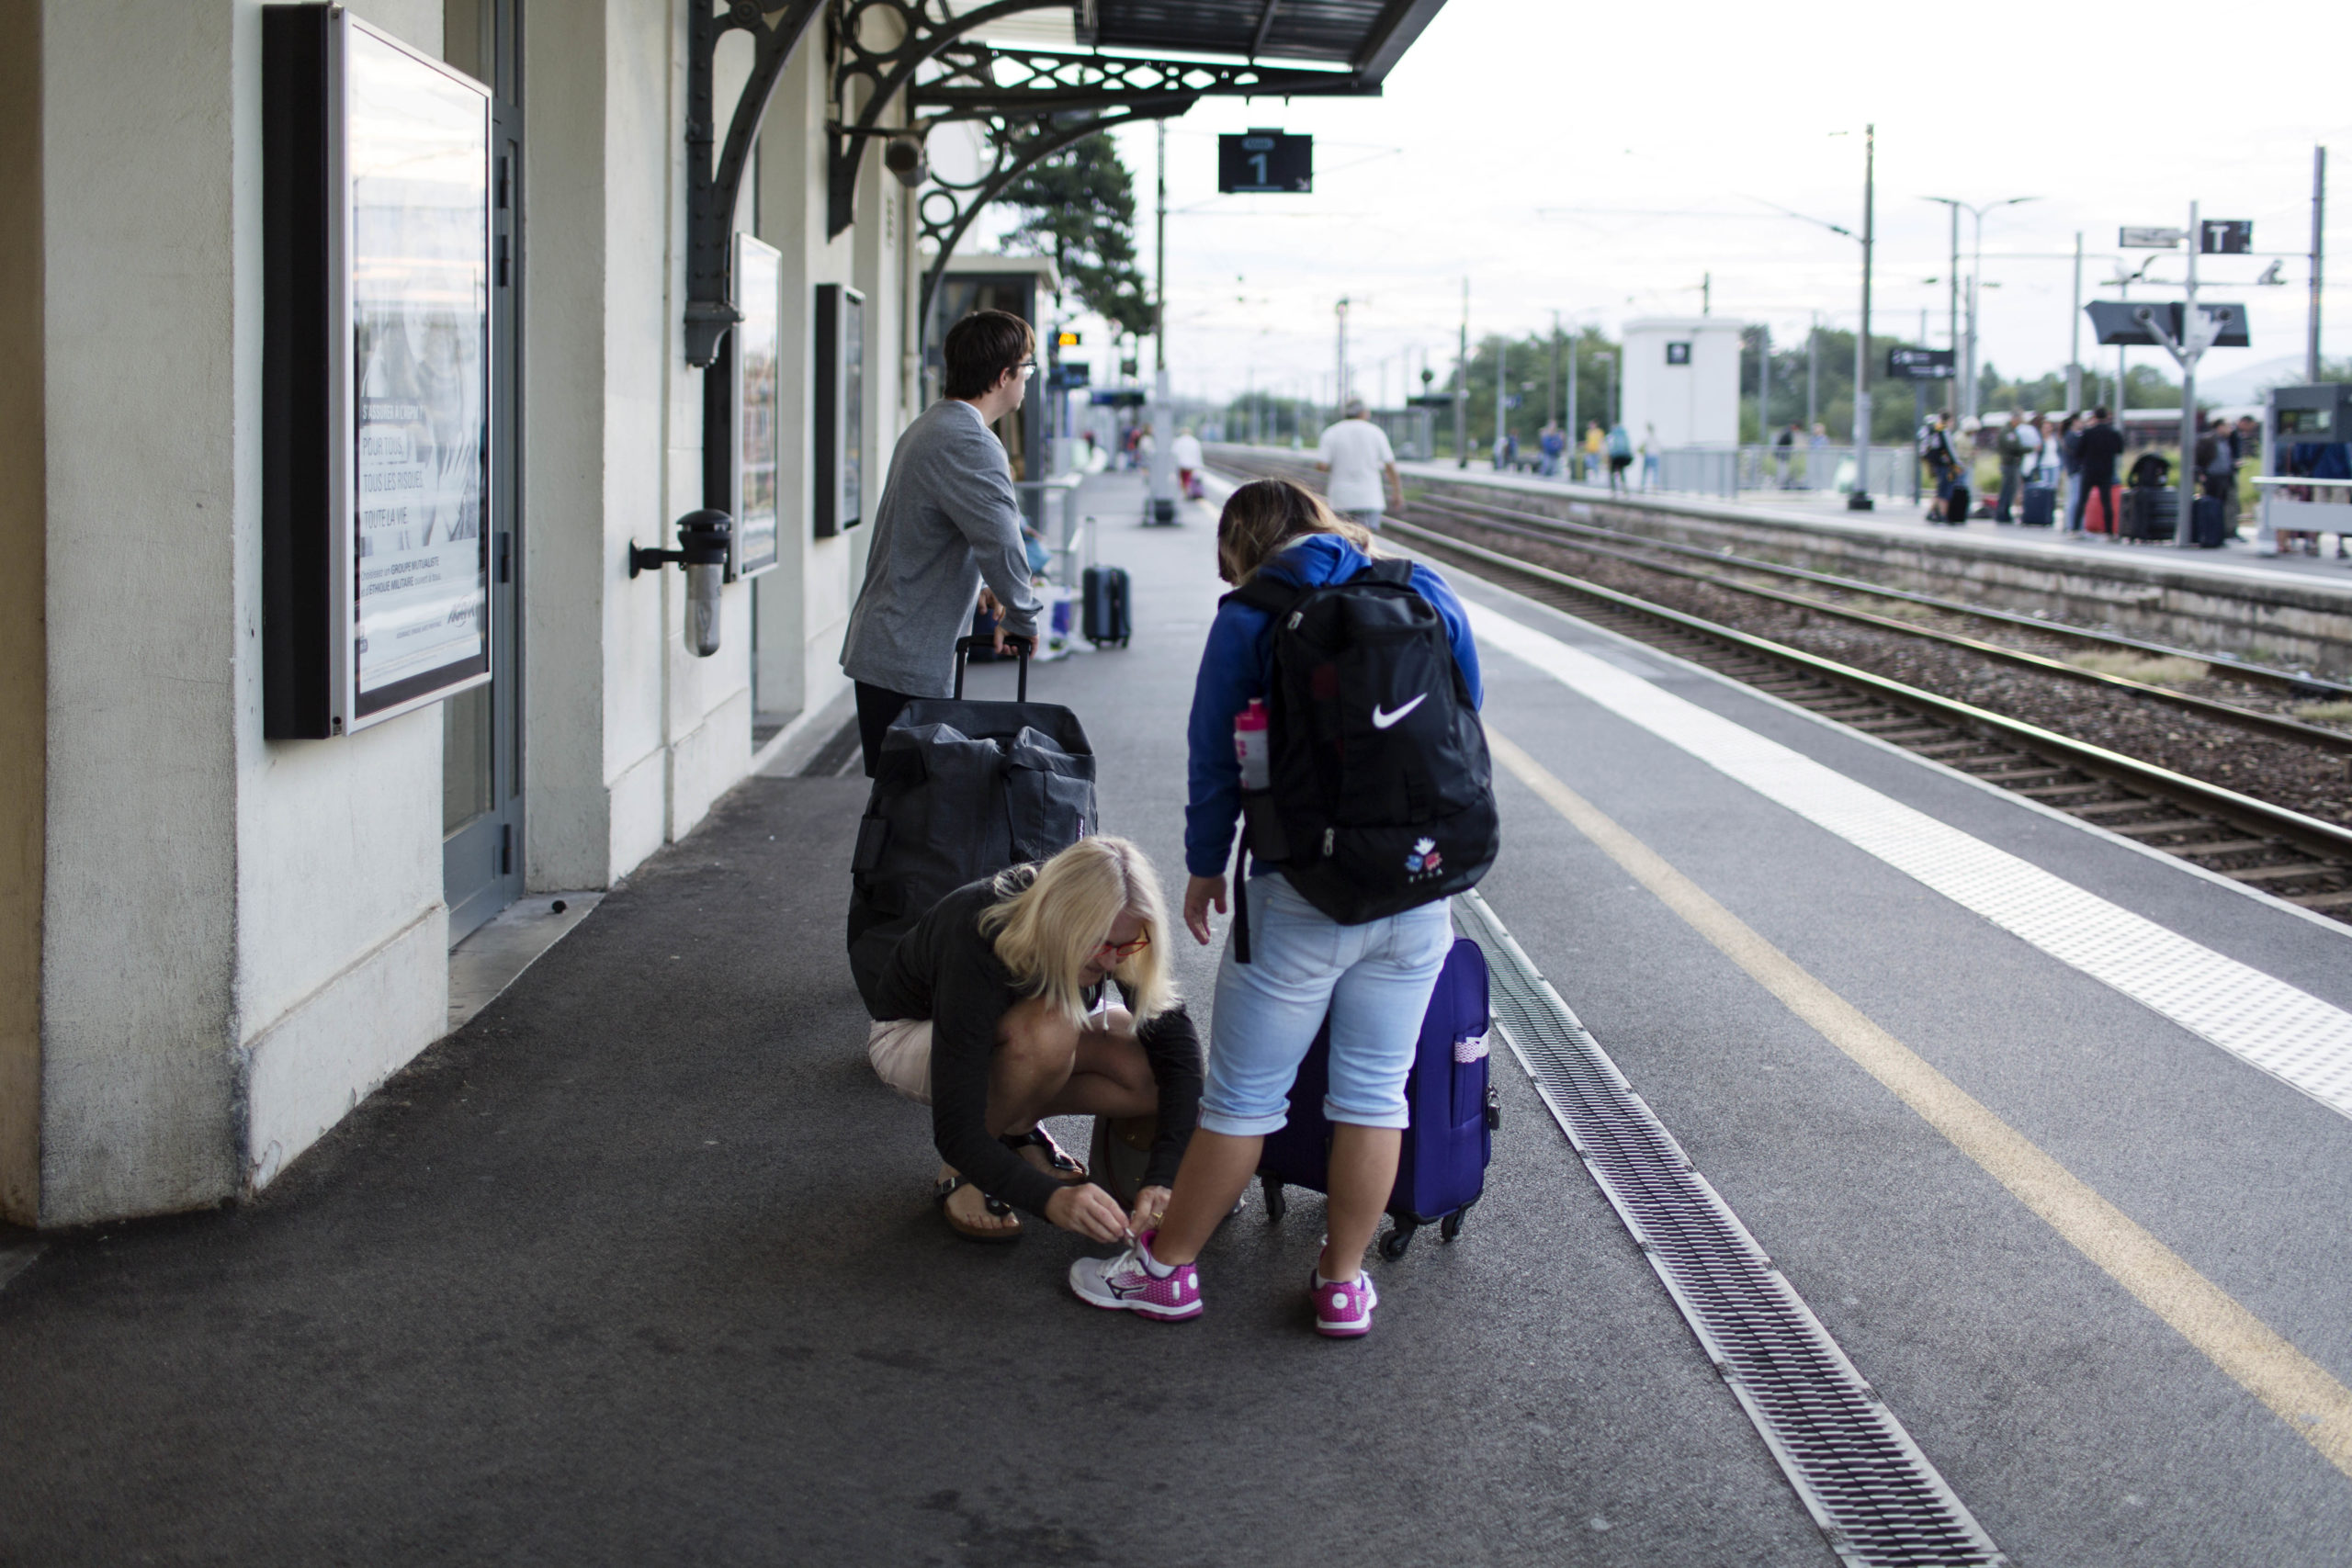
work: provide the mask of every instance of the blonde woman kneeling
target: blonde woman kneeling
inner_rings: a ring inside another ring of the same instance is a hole
[[[933,1193],[951,1228],[972,1240],[1011,1241],[1022,1233],[1016,1208],[1097,1241],[1113,1242],[1158,1224],[1195,1117],[1203,1070],[1197,1032],[1172,994],[1163,953],[1167,924],[1160,886],[1148,858],[1127,840],[1091,836],[1040,863],[1020,865],[946,895],[901,940],[881,975],[868,1054],[881,1079],[909,1098],[932,1105],[935,1142],[943,1161]],[[1159,1130],[1131,1217],[1039,1128],[1040,1118],[1073,1113],[1128,1117],[1157,1113]],[[1125,1009],[1101,1006],[1104,980],[1116,982]]]

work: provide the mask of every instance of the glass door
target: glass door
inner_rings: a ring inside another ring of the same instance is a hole
[[[445,10],[446,57],[492,87],[492,400],[490,427],[492,682],[444,702],[444,877],[453,946],[519,897],[523,886],[518,627],[519,592],[519,347],[517,335],[520,143],[518,0],[447,0]]]

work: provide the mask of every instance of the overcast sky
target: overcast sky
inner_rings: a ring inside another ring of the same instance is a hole
[[[1769,323],[1778,344],[1801,344],[1809,319],[1851,329],[1859,310],[1860,245],[1766,204],[1860,230],[1865,121],[1876,122],[1878,250],[1872,328],[1916,340],[1926,307],[1930,344],[1942,345],[1950,236],[1943,195],[1979,204],[2031,196],[1984,222],[1981,335],[1985,355],[2007,375],[2061,368],[2067,358],[2074,234],[2084,233],[2086,299],[2114,271],[2119,224],[2184,224],[2193,197],[2207,217],[2252,219],[2256,250],[2282,254],[2287,288],[2217,289],[2253,307],[2254,348],[2210,353],[2207,375],[2301,354],[2306,310],[2312,144],[2332,144],[2331,252],[2352,235],[2352,105],[2341,85],[2352,51],[2352,5],[2284,0],[2252,13],[2178,3],[1962,9],[1820,0],[1809,5],[1577,5],[1557,0],[1451,0],[1374,100],[1207,100],[1169,127],[1169,357],[1179,392],[1223,396],[1255,383],[1302,388],[1331,368],[1334,301],[1349,295],[1358,389],[1397,397],[1408,364],[1448,371],[1467,276],[1472,335],[1544,330],[1553,315],[1615,329],[1628,316],[1697,312],[1702,276],[1712,274],[1714,313]],[[1317,136],[1313,195],[1218,196],[1215,135],[1259,125]],[[2325,337],[2330,355],[2352,354],[2352,246],[2332,263]],[[1142,202],[1148,262],[1155,135],[1148,126],[1119,133]],[[2204,259],[2199,282],[2248,285],[2269,257]],[[2160,86],[2155,69],[2188,43],[2195,74]],[[2176,252],[2149,275],[2178,284],[2184,258]]]

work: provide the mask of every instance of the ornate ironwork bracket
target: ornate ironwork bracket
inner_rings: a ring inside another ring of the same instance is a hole
[[[800,38],[829,0],[695,0],[690,16],[686,139],[689,182],[687,299],[684,315],[686,360],[698,368],[712,365],[726,333],[741,317],[733,301],[729,268],[730,241],[743,174],[776,82]],[[714,61],[718,41],[726,32],[740,29],[752,34],[756,51],[752,73],[733,109],[726,140],[714,166],[715,107]]]
[[[918,135],[944,119],[1002,121],[1079,110],[1111,111],[1215,96],[1377,96],[1352,72],[1263,67],[1252,62],[1179,62],[1112,55],[997,48],[962,41],[969,33],[1021,12],[1065,8],[1069,0],[1001,0],[954,17],[940,0],[847,0],[834,75],[836,126],[829,166],[829,227],[836,237],[853,222],[855,188],[866,141],[889,130],[880,123],[891,102],[907,90],[911,128]],[[1184,111],[1161,107],[1151,113],[1120,114],[1119,118],[1161,118]],[[915,80],[922,68],[936,60],[943,69],[928,81]]]

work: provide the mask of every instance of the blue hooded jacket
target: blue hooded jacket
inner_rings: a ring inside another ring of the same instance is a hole
[[[1185,850],[1188,871],[1195,876],[1221,876],[1227,869],[1240,808],[1239,764],[1234,748],[1233,722],[1252,699],[1267,698],[1272,674],[1272,616],[1252,606],[1229,601],[1221,605],[1207,637],[1188,725],[1189,798],[1186,814]],[[1370,564],[1369,558],[1337,535],[1317,533],[1295,540],[1259,569],[1268,578],[1305,588],[1342,582]],[[1477,652],[1465,613],[1443,577],[1426,564],[1415,563],[1411,584],[1437,611],[1447,627],[1452,651],[1474,705],[1483,705],[1483,689]]]

